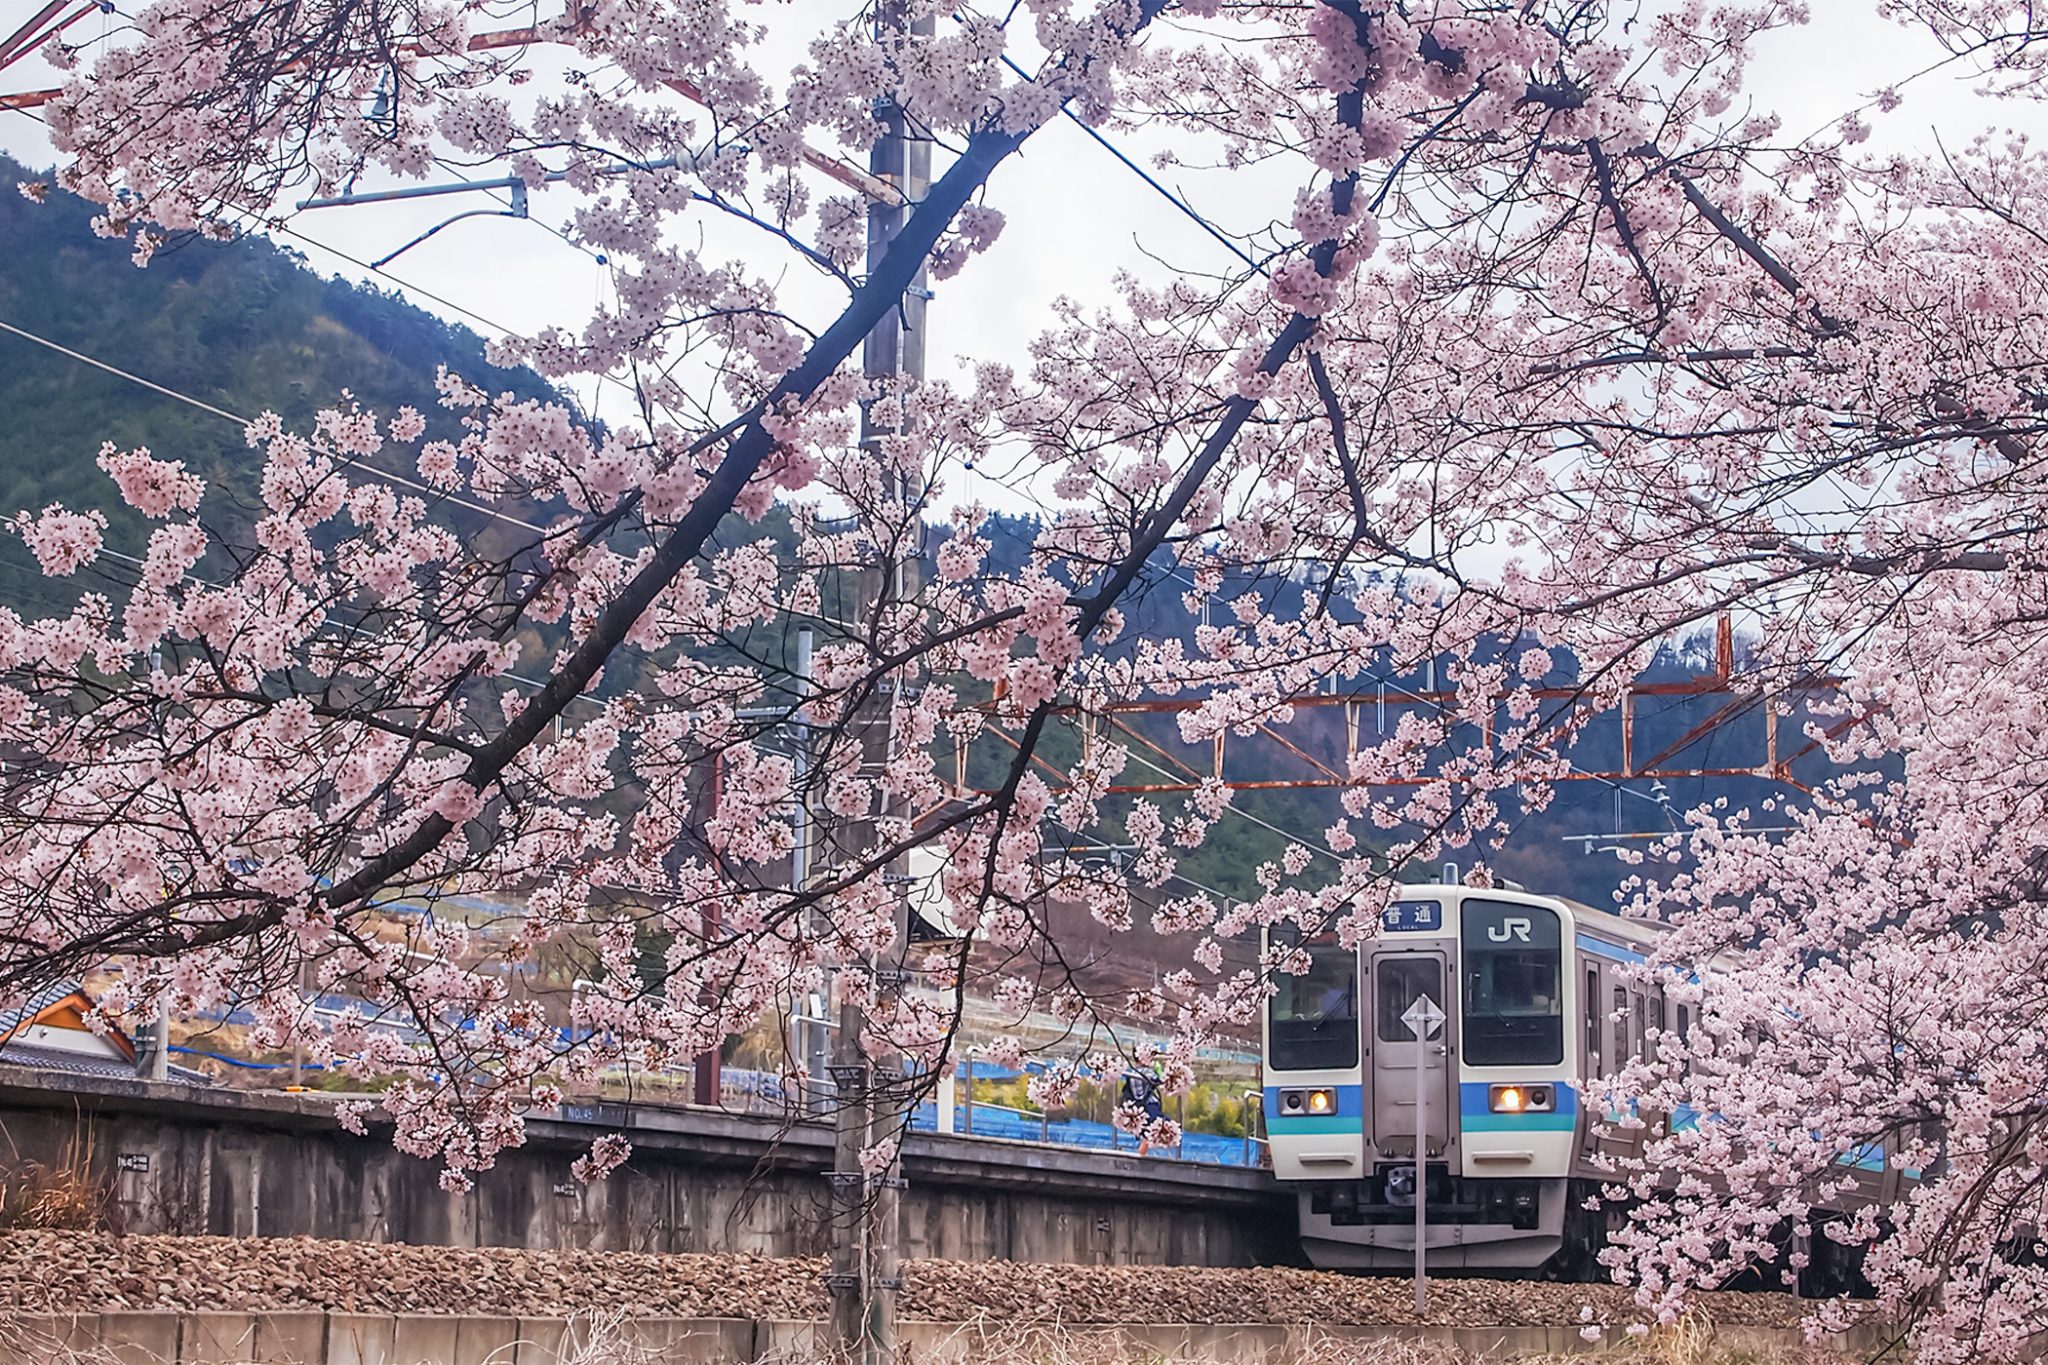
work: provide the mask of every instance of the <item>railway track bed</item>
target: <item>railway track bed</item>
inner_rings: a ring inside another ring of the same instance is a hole
[[[33,1313],[218,1310],[560,1316],[608,1310],[649,1317],[797,1320],[823,1318],[827,1308],[823,1260],[728,1254],[671,1255],[427,1246],[316,1240],[153,1236],[58,1231],[0,1233],[0,1312]],[[1568,1326],[1590,1317],[1618,1328],[1641,1316],[1627,1293],[1613,1286],[1474,1279],[1433,1279],[1427,1316],[1415,1317],[1410,1281],[1284,1268],[1133,1267],[918,1260],[909,1262],[899,1310],[908,1319],[945,1322],[989,1318],[1015,1325],[1224,1323],[1351,1326]],[[1723,1326],[1788,1329],[1798,1326],[1802,1304],[1787,1295],[1721,1292],[1700,1297],[1705,1316]]]

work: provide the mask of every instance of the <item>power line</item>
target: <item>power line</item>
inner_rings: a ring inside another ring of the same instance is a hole
[[[280,233],[356,267],[389,281],[403,291],[432,301],[501,335],[515,335],[513,329],[445,296],[310,236],[282,222],[259,225],[257,234]],[[9,105],[0,105],[0,111],[13,112],[45,126],[48,122],[34,110]],[[609,374],[602,374],[599,379],[617,386],[638,397],[638,391],[631,385]],[[543,222],[542,227],[561,235]],[[252,231],[245,222],[244,232]],[[182,400],[185,396],[172,394]]]
[[[389,281],[403,291],[430,300],[503,336],[516,335],[515,330],[443,295],[308,235],[282,222],[259,225],[258,234],[281,233],[349,264]],[[623,389],[637,400],[640,392],[632,385],[606,372],[598,376],[599,381]],[[34,110],[1,104],[0,111],[13,112],[41,124],[48,122]],[[542,228],[552,233],[577,250],[583,250],[550,225],[539,223]],[[251,230],[245,222],[244,232]]]
[[[208,413],[245,427],[250,426],[250,420],[183,393],[137,375],[1,320],[0,329],[90,366],[106,372]]]
[[[245,428],[251,424],[251,420],[4,321],[0,319],[0,329],[78,361]],[[425,493],[453,505],[462,507],[533,532],[545,538],[556,534],[538,523],[511,515],[470,499],[447,493],[403,475],[351,461],[350,468],[383,480]],[[815,613],[793,611],[789,613],[849,629],[854,624]],[[119,557],[133,559],[110,550]]]
[[[251,421],[226,410],[0,320],[0,329],[86,364],[246,428]],[[538,524],[497,511],[482,504],[441,492],[429,486],[371,466],[352,463],[351,468],[443,498],[454,504],[492,516],[545,536],[551,533]],[[140,567],[145,566],[144,559],[104,546],[103,553]],[[546,685],[543,681],[505,673],[511,681],[538,688]],[[182,577],[201,586],[218,588],[222,585],[202,579],[188,571]],[[598,704],[596,698],[577,698]]]
[[[1100,132],[1076,114],[1069,103],[1062,102],[1060,108],[1063,115],[1181,213],[1258,273],[1267,274],[1266,267],[1249,255],[1230,238],[1171,190],[1165,186]],[[1006,53],[1001,59],[1011,72],[1027,82],[1035,78]]]
[[[66,346],[0,319],[0,329],[74,360],[118,377],[233,423],[245,430],[254,423],[249,419]],[[545,527],[399,474],[352,460],[348,467],[371,476],[525,529],[546,537],[554,534]]]

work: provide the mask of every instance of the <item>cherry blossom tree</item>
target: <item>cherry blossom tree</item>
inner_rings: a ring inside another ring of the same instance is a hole
[[[254,1002],[264,1032],[392,1088],[399,1142],[463,1185],[569,1084],[622,1061],[659,1066],[706,1050],[790,993],[826,984],[866,1004],[872,1051],[910,1057],[913,1088],[946,1067],[965,988],[1080,1022],[1113,1007],[1161,1021],[1169,1087],[1217,1029],[1249,1022],[1299,949],[1227,969],[1221,946],[1267,925],[1368,936],[1401,868],[1504,838],[1515,810],[1547,803],[1591,710],[1619,696],[1662,640],[1732,611],[1756,634],[1745,678],[1769,707],[1819,674],[1834,676],[1836,781],[1768,812],[1711,808],[1631,886],[1632,908],[1673,921],[1666,987],[1695,1013],[1623,1081],[1642,1112],[1711,1117],[1650,1135],[1612,1258],[1653,1308],[1784,1250],[1873,1144],[1916,1175],[1896,1199],[1813,1231],[1867,1248],[1866,1273],[1934,1359],[2011,1358],[2044,1317],[2033,1247],[2048,1163],[2043,555],[2045,160],[2020,136],[1945,137],[1911,153],[1867,150],[1890,89],[1809,137],[1788,136],[1749,76],[1756,47],[1806,17],[1782,0],[1612,10],[1591,0],[1035,1],[999,11],[912,7],[932,32],[847,13],[599,0],[504,38],[466,6],[157,0],[47,108],[64,186],[95,199],[139,260],[180,234],[223,235],[365,174],[423,178],[447,155],[575,196],[567,233],[614,263],[618,301],[493,357],[625,384],[631,412],[602,426],[440,376],[444,414],[333,408],[306,432],[252,423],[262,509],[244,538],[209,530],[202,482],[142,450],[101,454],[125,501],[157,523],[137,582],[50,620],[1,613],[0,981],[13,989],[114,958],[130,966],[114,1010]],[[1094,307],[1048,299],[1031,366],[918,385],[862,377],[854,355],[919,274],[978,270],[1000,230],[1005,166],[1062,110],[1289,189],[1231,277],[1132,278]],[[1293,722],[1298,693],[1448,656],[1457,700],[1352,752],[1341,817],[1259,872],[1264,894],[1237,905],[1168,890],[1176,860],[1229,813],[1220,781],[1179,802],[1111,802],[1128,750],[1096,741],[1071,765],[1046,759],[1077,705],[1185,696],[1184,741]],[[2016,102],[2038,97],[2047,34],[2023,4],[1887,2],[1902,34]],[[1188,957],[1159,987],[1107,1001],[1067,972],[1044,906],[1063,898],[1120,931],[1146,906]],[[938,174],[883,250],[863,258],[866,208],[822,173],[875,141],[884,110],[934,144]],[[952,492],[964,468],[1002,461],[1051,509],[1021,572],[995,567],[983,509]],[[957,941],[913,958],[890,867],[915,845],[939,848]],[[602,964],[566,1021],[493,971],[571,939]],[[102,521],[54,507],[13,522],[47,574],[75,578],[101,557]],[[391,931],[391,905],[517,891],[517,931],[487,941],[450,916]],[[1229,610],[1184,641],[1127,631],[1135,605],[1189,586]],[[420,1042],[351,1017],[315,1030],[295,985],[306,973],[411,1024]],[[1112,824],[1138,856],[1112,876],[1075,852]],[[687,245],[707,221],[749,234],[730,261]],[[969,787],[962,756],[995,749],[998,778]],[[1070,1063],[1034,1083],[1049,1103],[1077,1082]],[[801,677],[789,641],[802,623],[820,642]],[[901,573],[930,535],[932,573]],[[1583,705],[1538,699],[1561,676]]]

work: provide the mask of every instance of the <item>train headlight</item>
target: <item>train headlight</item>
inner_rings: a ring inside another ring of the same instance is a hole
[[[1332,1087],[1304,1089],[1288,1089],[1280,1092],[1278,1108],[1281,1117],[1329,1116],[1336,1114],[1336,1092]]]
[[[1547,1085],[1527,1085],[1503,1084],[1489,1086],[1489,1110],[1494,1113],[1515,1114],[1553,1111],[1555,1103],[1554,1087]]]

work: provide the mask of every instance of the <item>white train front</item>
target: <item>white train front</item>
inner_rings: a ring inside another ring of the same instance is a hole
[[[1310,944],[1315,964],[1304,976],[1279,975],[1265,1025],[1265,1113],[1275,1176],[1299,1185],[1301,1232],[1311,1261],[1329,1268],[1399,1268],[1413,1263],[1418,1047],[1402,1016],[1421,995],[1439,1003],[1446,1016],[1442,1030],[1421,1050],[1425,1107],[1427,1256],[1432,1269],[1537,1269],[1582,1276],[1604,1241],[1604,1217],[1581,1207],[1599,1181],[1590,1157],[1624,1154],[1641,1133],[1597,1134],[1582,1114],[1576,1082],[1611,1074],[1665,1027],[1662,992],[1622,978],[1621,968],[1641,962],[1655,930],[1573,902],[1512,891],[1441,885],[1408,887],[1385,915],[1381,933],[1348,954],[1331,941]]]

